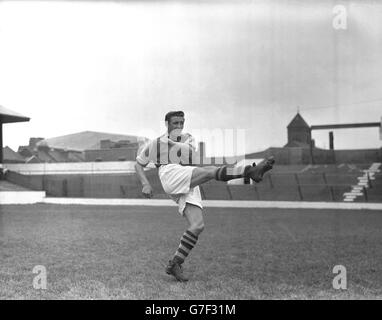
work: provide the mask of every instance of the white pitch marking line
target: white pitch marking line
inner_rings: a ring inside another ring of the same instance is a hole
[[[204,207],[238,208],[260,208],[303,209],[343,209],[366,210],[382,210],[382,203],[369,203],[359,202],[355,203],[333,202],[317,202],[295,201],[260,201],[230,200],[204,200],[202,203]],[[48,198],[43,198],[43,203],[60,204],[104,205],[137,206],[177,206],[172,200],[162,199],[100,199],[78,198]]]

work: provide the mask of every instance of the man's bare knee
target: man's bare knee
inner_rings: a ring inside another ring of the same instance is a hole
[[[204,221],[201,208],[192,204],[187,203],[186,205],[185,212],[185,216],[187,219],[189,223],[189,230],[195,234],[196,236],[200,234],[204,229]]]
[[[198,236],[199,235],[203,232],[205,226],[203,221],[201,221],[196,223],[195,223],[190,226],[190,231],[194,233],[194,234]]]

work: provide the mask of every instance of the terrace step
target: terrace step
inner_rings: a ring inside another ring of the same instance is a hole
[[[370,167],[369,169],[363,170],[364,174],[356,179],[358,179],[358,184],[352,187],[352,190],[343,194],[344,198],[344,201],[348,201],[347,202],[355,200],[357,196],[363,196],[364,194],[365,193],[359,191],[364,189],[365,188],[369,188],[369,181],[371,180],[375,180],[375,176],[374,178],[375,173],[380,171],[379,168],[381,165],[381,163],[373,163]]]

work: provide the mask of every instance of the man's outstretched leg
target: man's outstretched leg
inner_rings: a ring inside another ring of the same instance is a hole
[[[250,178],[256,182],[260,182],[267,171],[271,170],[275,161],[273,157],[269,157],[258,164],[249,165],[241,168],[239,167],[230,167],[226,165],[220,167],[210,166],[202,167],[198,167],[193,170],[190,186],[192,188],[213,179],[220,181],[228,181],[234,179],[246,177]]]
[[[182,236],[180,242],[179,246],[172,260],[170,260],[168,265],[166,268],[166,272],[172,275],[179,281],[184,282],[188,280],[183,274],[181,265],[185,260],[191,251],[198,241],[198,237],[204,229],[204,222],[203,218],[202,209],[195,205],[186,202],[186,206],[184,210],[184,215],[187,220],[189,224],[188,228]]]

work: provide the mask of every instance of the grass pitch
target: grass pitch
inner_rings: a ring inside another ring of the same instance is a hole
[[[185,274],[190,277],[189,283],[179,283],[164,273],[164,267],[175,251],[186,226],[185,220],[177,214],[177,207],[136,207],[54,205],[40,204],[36,205],[9,205],[0,207],[0,299],[364,299],[382,299],[382,213],[374,211],[284,209],[235,209],[205,208],[206,228],[185,264]],[[332,281],[335,276],[332,272],[334,265],[344,265],[347,271],[347,290],[333,290]],[[44,265],[47,270],[47,290],[35,290],[31,284],[35,276],[32,272],[35,265]]]

